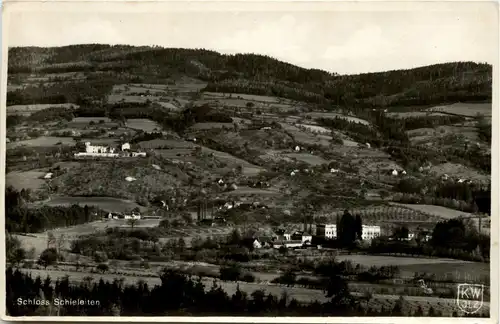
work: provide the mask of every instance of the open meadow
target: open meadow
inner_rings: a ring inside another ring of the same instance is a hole
[[[7,149],[10,149],[23,146],[28,147],[52,147],[58,145],[75,145],[76,143],[73,138],[69,137],[40,136],[36,138],[7,143]]]
[[[128,200],[110,197],[82,197],[68,196],[66,197],[55,197],[43,202],[43,205],[52,206],[69,206],[77,204],[82,206],[86,205],[90,206],[94,206],[106,211],[111,212],[128,212],[135,208],[138,208],[145,211],[145,208],[132,201]]]
[[[475,117],[479,115],[488,116],[492,116],[492,103],[454,103],[456,104],[441,106],[437,106],[427,109],[428,111],[435,112],[440,112],[448,114],[452,114],[464,116],[469,117]]]
[[[460,211],[452,209],[445,207],[433,205],[415,204],[409,204],[391,203],[391,205],[404,207],[428,214],[429,214],[446,219],[451,219],[464,216],[465,217],[469,217],[472,215],[469,213]]]
[[[27,189],[36,190],[42,187],[46,183],[42,176],[45,176],[46,172],[34,170],[20,172],[16,171],[10,172],[6,174],[5,182],[6,186],[13,186],[17,190]]]
[[[7,107],[7,115],[21,115],[28,116],[35,112],[50,108],[73,109],[78,108],[78,105],[69,103],[63,104],[41,104],[19,105],[13,105]]]
[[[329,119],[342,118],[352,122],[359,123],[365,125],[369,125],[371,124],[367,121],[353,116],[344,115],[339,113],[328,112],[322,113],[324,112],[310,112],[312,113],[307,113],[303,115],[305,116],[309,116],[314,119],[321,118]]]

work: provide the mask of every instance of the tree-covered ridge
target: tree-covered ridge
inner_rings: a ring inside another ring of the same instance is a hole
[[[408,105],[427,105],[447,102],[468,101],[491,101],[491,93],[492,69],[491,65],[471,62],[458,62],[433,65],[410,69],[352,75],[339,75],[315,69],[305,69],[264,55],[248,54],[227,55],[203,49],[188,49],[151,47],[115,46],[93,44],[48,48],[27,47],[23,48],[10,48],[9,53],[9,74],[36,72],[54,73],[71,72],[88,72],[105,71],[117,73],[121,75],[127,74],[160,81],[175,75],[186,75],[199,78],[209,82],[206,90],[213,91],[276,95],[283,96],[296,100],[348,107],[384,107]]]

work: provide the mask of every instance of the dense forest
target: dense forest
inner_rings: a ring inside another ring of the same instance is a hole
[[[18,75],[34,73],[84,72],[88,79],[65,86],[57,83],[47,83],[39,87],[31,86],[24,90],[9,91],[8,104],[79,102],[90,96],[99,100],[108,92],[110,83],[151,81],[165,82],[168,78],[181,75],[191,76],[209,82],[205,90],[279,96],[295,100],[321,104],[326,107],[373,108],[414,105],[426,105],[449,102],[466,101],[491,101],[491,89],[492,69],[491,65],[468,62],[459,62],[434,65],[411,69],[353,75],[340,75],[314,69],[306,69],[280,61],[268,56],[249,54],[223,55],[210,50],[150,47],[114,46],[93,44],[50,48],[10,48],[9,53],[9,77],[13,80]]]
[[[55,207],[45,206],[38,208],[30,208],[26,201],[25,190],[19,192],[11,187],[7,187],[5,191],[5,201],[8,202],[5,206],[6,224],[6,230],[9,232],[14,232],[35,233],[59,227],[71,226],[86,223],[95,220],[100,219],[99,211],[92,207],[75,205],[68,207]]]

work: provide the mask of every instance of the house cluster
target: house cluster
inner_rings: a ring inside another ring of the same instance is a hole
[[[473,182],[474,181],[462,178],[458,178],[452,179],[448,174],[444,174],[441,176],[441,180],[444,181],[454,180],[458,183],[461,183],[472,184]]]
[[[225,191],[233,191],[238,189],[238,188],[237,184],[233,182],[227,183],[225,183],[223,179],[219,179],[217,182],[218,187]]]
[[[130,219],[141,219],[141,214],[133,211],[129,214],[127,214],[112,212],[108,213],[107,218],[110,219],[116,219],[114,220],[123,219],[127,220]]]
[[[277,233],[272,236],[266,236],[255,238],[253,242],[253,247],[257,249],[262,248],[273,248],[278,249],[283,247],[286,248],[300,248],[306,246],[310,246],[312,242],[312,235],[309,233],[301,231],[296,231],[293,233]]]
[[[328,239],[335,239],[337,236],[337,224],[316,224],[316,235],[323,238]],[[381,227],[376,225],[362,225],[362,240],[371,240],[381,236]]]
[[[135,151],[131,151],[131,147],[129,143],[125,143],[121,145],[119,149],[114,147],[102,145],[93,145],[89,142],[85,142],[85,152],[79,152],[74,154],[75,157],[146,157],[146,152]]]
[[[427,242],[432,238],[432,233],[429,231],[423,231],[413,232],[409,231],[407,237],[401,237],[397,238],[393,236],[390,237],[389,240],[409,241],[416,240],[418,239],[422,241]]]
[[[392,169],[394,170],[390,171],[391,175],[394,176],[405,175],[408,173],[404,170],[400,170]]]
[[[218,210],[222,211],[226,211],[234,208],[238,208],[242,210],[261,209],[266,209],[269,207],[257,201],[253,202],[245,201],[232,201],[230,202],[225,202],[222,206],[222,204],[217,207]]]

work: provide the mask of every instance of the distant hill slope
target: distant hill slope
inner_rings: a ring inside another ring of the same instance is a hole
[[[20,77],[29,73],[43,74],[54,73],[83,72],[90,76],[96,72],[105,72],[109,82],[163,82],[170,77],[186,75],[204,80],[209,83],[205,90],[279,96],[296,100],[331,106],[342,106],[352,108],[362,108],[436,104],[461,101],[490,101],[492,93],[492,65],[469,62],[458,62],[433,65],[411,69],[353,75],[340,75],[315,69],[305,69],[267,56],[252,54],[225,55],[212,51],[201,49],[183,49],[152,47],[137,47],[122,45],[111,46],[107,45],[91,44],[49,48],[26,47],[9,49],[9,78]],[[9,96],[16,99],[14,104],[21,104],[25,103],[19,93],[12,91]],[[90,78],[90,82],[103,83],[102,78]],[[80,91],[85,91],[88,86],[80,86]],[[97,95],[89,89],[89,95]],[[64,100],[59,97],[52,100]]]

